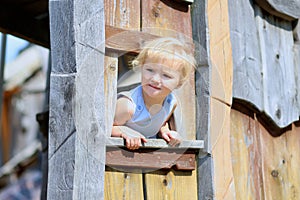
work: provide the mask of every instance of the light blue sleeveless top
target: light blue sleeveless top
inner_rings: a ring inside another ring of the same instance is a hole
[[[135,111],[133,117],[128,121],[124,125],[128,127],[137,131],[142,134],[147,138],[155,138],[160,129],[169,118],[173,112],[176,106],[176,100],[175,96],[171,93],[167,96],[163,103],[161,110],[157,113],[153,115],[150,114],[144,103],[142,92],[142,87],[141,85],[127,92],[123,92],[118,94],[118,98],[125,96],[133,102],[135,106]]]

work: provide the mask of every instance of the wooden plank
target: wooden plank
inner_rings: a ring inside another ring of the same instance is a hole
[[[236,1],[229,1],[230,26],[234,68],[233,85],[233,98],[248,107],[251,106],[255,112],[261,113],[261,120],[269,126],[272,131],[279,133],[293,122],[298,120],[300,113],[298,106],[296,88],[296,81],[298,81],[296,74],[297,54],[295,50],[295,43],[293,37],[293,31],[292,23],[264,12],[259,6],[250,4],[250,1],[242,1],[237,3]],[[256,50],[259,46],[259,51]]]
[[[108,52],[106,53],[113,52],[118,53],[117,56],[123,55],[126,53],[131,53],[138,54],[141,49],[141,45],[145,42],[156,38],[159,37],[152,34],[146,33],[145,33],[135,30],[128,30],[107,25],[105,26],[106,36],[106,40],[105,45]]]
[[[257,109],[262,110],[264,105],[263,102],[263,81],[261,77],[262,72],[261,65],[262,67],[262,62],[260,58],[260,51],[257,51],[257,47],[259,46],[259,42],[257,36],[257,29],[255,19],[255,14],[254,10],[252,6],[248,0],[236,1],[232,0],[228,2],[229,14],[230,30],[230,34],[232,47],[233,67],[233,97],[237,99],[246,100],[250,104],[254,105]]]
[[[105,199],[113,200],[117,200],[121,199],[126,200],[140,199],[144,199],[143,186],[142,184],[138,184],[143,182],[142,175],[139,173],[130,173],[122,171],[122,172],[118,171],[113,168],[109,168],[111,169],[106,170],[105,177]]]
[[[299,67],[296,66],[300,66],[300,23],[298,19],[298,22],[296,26],[295,26],[293,31],[294,39],[295,43],[294,41],[294,63],[296,67],[296,74],[297,72],[296,78],[297,76],[296,83],[296,87],[299,91],[300,85],[300,71]],[[296,97],[298,100],[300,99],[300,92],[297,92],[297,97]],[[298,102],[298,108],[300,108],[300,101],[299,101]]]
[[[146,172],[150,169],[151,170],[169,169],[173,168],[177,170],[189,171],[195,169],[195,151],[183,149],[152,149],[154,148],[148,149],[142,149],[131,151],[125,148],[109,147],[108,146],[106,156],[106,165],[120,170],[131,171],[141,171]]]
[[[139,148],[156,148],[163,149],[161,148],[169,149],[173,149],[171,148],[178,149],[189,149],[200,150],[204,148],[204,142],[201,140],[183,140],[178,146],[174,147],[169,146],[164,139],[147,139],[147,143],[143,143],[141,147]],[[124,140],[121,138],[117,138],[111,137],[106,139],[106,146],[111,147],[124,147]]]
[[[213,167],[214,176],[213,183],[215,187],[215,199],[222,199],[226,196],[235,196],[234,186],[232,168],[232,164],[230,159],[231,155],[231,149],[230,140],[231,142],[230,133],[230,106],[227,105],[215,99],[211,99],[211,113],[212,123],[215,123],[211,127],[211,137],[210,139],[212,147]]]
[[[300,154],[298,150],[300,143],[299,126],[293,125],[291,130],[287,131],[278,137],[273,137],[255,118],[251,117],[251,114],[238,112],[239,111],[231,110],[231,133],[232,138],[231,142],[232,150],[232,156],[231,160],[233,164],[233,169],[236,192],[236,199],[299,199],[299,190],[300,176],[296,167],[300,164]]]
[[[229,18],[227,1],[212,0],[208,2],[208,6],[207,10],[208,14],[209,41],[210,49],[211,73],[212,77],[211,86],[211,97],[217,99],[225,104],[231,105],[232,101],[232,84],[233,72],[230,37]]]
[[[300,132],[299,126],[297,129],[293,124],[292,130],[286,132],[279,137],[273,137],[263,126],[259,125],[261,141],[261,149],[260,149],[262,157],[262,172],[264,192],[265,199],[290,199],[295,200],[300,198],[300,175],[297,169],[300,163],[300,154],[299,147],[300,143],[299,130]]]
[[[300,1],[290,0],[255,0],[256,3],[271,14],[282,18],[290,21],[298,19],[300,16],[300,11],[299,13],[300,7]]]
[[[149,173],[145,176],[145,181],[147,186],[146,197],[145,199],[167,199],[178,200],[185,199],[194,200],[198,199],[196,193],[197,195],[197,183],[194,178],[196,175],[196,171],[186,172],[176,171],[172,170],[170,171],[157,171]]]
[[[294,45],[294,42],[292,28],[292,23],[287,21],[281,20],[273,16],[264,15],[259,7],[255,7],[255,10],[260,17],[257,18],[258,38],[260,46],[262,63],[263,90],[264,100],[264,111],[281,129],[289,125],[293,122],[299,120],[300,111],[297,107],[298,102],[295,98],[297,94],[296,91],[295,76],[296,72],[294,60],[294,54],[292,50]]]
[[[197,188],[198,199],[214,199],[213,174],[213,160],[211,156],[210,129],[210,113],[211,69],[209,66],[208,55],[208,40],[207,36],[208,26],[207,21],[208,23],[207,7],[208,1],[206,0],[201,2],[197,0],[192,6],[192,16],[193,40],[195,41],[195,45],[196,59],[198,64],[195,76],[196,107],[196,138],[204,141],[204,145],[203,153],[198,154],[197,171],[197,177],[198,181]]]
[[[257,125],[253,118],[242,113],[232,109],[230,117],[231,135],[231,159],[234,178],[235,186],[236,199],[264,199],[264,192],[263,187],[260,186],[263,184],[262,169],[262,158],[260,150],[261,148],[259,133]]]
[[[105,36],[104,29],[104,15],[103,2],[100,0],[91,2],[83,1],[56,1],[52,0],[49,2],[50,20],[52,61],[51,86],[50,90],[49,143],[49,158],[48,199],[103,199],[104,195],[105,142],[105,137],[104,133],[108,132],[105,126],[104,101],[104,79],[102,75],[104,70],[104,48],[98,45],[104,43]],[[95,103],[100,103],[101,109],[95,110]]]
[[[105,57],[104,66],[105,66],[104,77],[104,85],[105,101],[105,110],[106,116],[105,118],[106,122],[105,122],[107,129],[112,131],[112,123],[114,119],[115,107],[117,98],[117,94],[116,90],[117,86],[118,63],[118,58],[116,57]],[[106,134],[107,137],[110,137],[111,133],[108,131]],[[99,106],[97,103],[96,106]],[[98,109],[97,107],[95,108]]]

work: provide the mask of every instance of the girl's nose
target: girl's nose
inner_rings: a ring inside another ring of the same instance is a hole
[[[161,82],[161,78],[159,74],[157,73],[153,75],[152,80],[159,83]]]

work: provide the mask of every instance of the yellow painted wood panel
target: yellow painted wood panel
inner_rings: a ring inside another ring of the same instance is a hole
[[[208,3],[208,21],[210,48],[210,55],[212,70],[212,86],[211,92],[213,97],[220,100],[227,104],[231,105],[232,97],[232,75],[233,73],[232,54],[230,38],[229,20],[228,15],[228,5],[227,0],[209,0]]]
[[[265,198],[266,199],[282,200],[283,199],[296,200],[300,199],[300,175],[299,171],[300,161],[300,153],[299,149],[300,145],[300,135],[299,128],[297,129],[293,126],[294,129],[285,133],[278,137],[272,137],[270,133],[267,132],[265,128],[260,125],[261,133],[261,143],[262,165],[263,169],[262,173],[263,179],[263,183]]]
[[[215,198],[219,200],[223,200],[226,196],[228,198],[235,195],[234,191],[233,182],[232,164],[230,158],[231,158],[230,143],[230,107],[223,103],[218,100],[211,98],[211,121],[215,120],[215,125],[211,127],[211,135],[212,153],[214,168],[214,178]]]
[[[106,171],[105,176],[105,191],[104,189],[105,194],[104,195],[106,200],[135,200],[140,200],[144,199],[143,194],[142,176],[141,174],[130,173],[126,173],[114,171]]]
[[[231,152],[232,158],[231,158],[233,169],[234,178],[236,195],[236,199],[253,200],[264,199],[263,194],[261,164],[260,146],[260,142],[259,129],[258,124],[250,117],[235,110],[231,110],[231,116],[230,114],[231,122],[230,130],[231,144]]]
[[[145,178],[145,182],[147,187],[147,200],[181,200],[185,199],[190,200],[197,200],[197,190],[196,171],[194,170],[190,172],[181,172],[172,170],[167,172],[165,171],[159,171],[147,174]]]
[[[252,117],[235,110],[231,110],[231,152],[236,195],[237,199],[266,199],[279,200],[286,199],[293,200],[300,199],[300,176],[299,172],[300,158],[300,153],[299,149],[300,143],[300,127],[298,126],[292,125],[292,129],[284,133],[280,136],[274,137],[256,120],[255,115]]]

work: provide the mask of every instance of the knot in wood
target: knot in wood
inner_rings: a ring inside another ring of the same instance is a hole
[[[116,69],[116,65],[115,64],[111,64],[110,63],[109,68],[111,71],[115,71]]]
[[[272,170],[271,175],[275,178],[277,178],[279,174],[280,173],[276,170]]]

